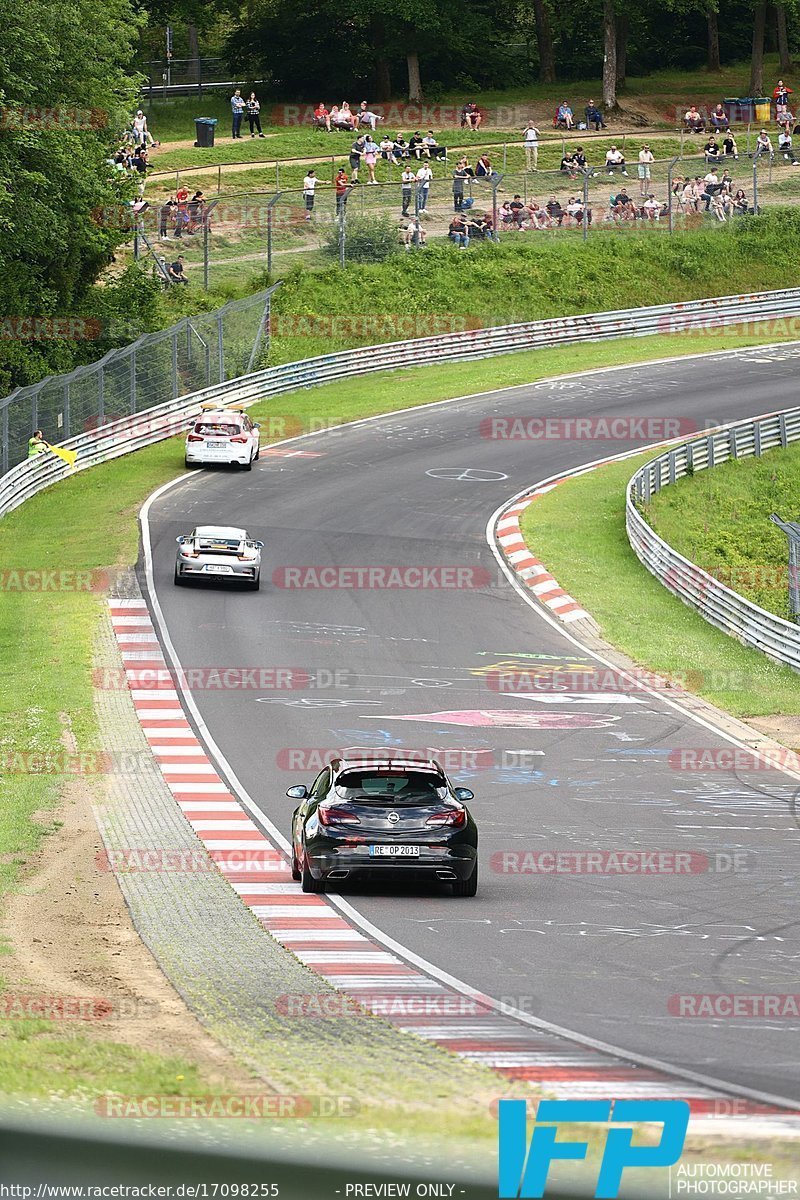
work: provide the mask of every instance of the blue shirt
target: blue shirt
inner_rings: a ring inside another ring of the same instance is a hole
[[[231,108],[233,114],[242,113],[246,106],[245,100],[240,96],[233,95],[231,98]]]

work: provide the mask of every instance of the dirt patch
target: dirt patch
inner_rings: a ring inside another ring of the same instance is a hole
[[[759,732],[770,737],[793,750],[800,750],[800,715],[791,715],[775,714],[762,717],[749,717],[746,723]]]
[[[165,1057],[179,1057],[194,1063],[208,1083],[255,1094],[264,1088],[246,1069],[238,1067],[229,1055],[204,1029],[169,984],[137,935],[113,875],[96,868],[96,858],[104,849],[93,818],[92,803],[100,797],[85,779],[68,782],[57,811],[47,813],[48,824],[59,823],[37,854],[31,856],[31,868],[7,903],[3,924],[9,950],[0,965],[8,986],[6,994],[17,992],[44,998],[91,997],[111,1005],[109,1019],[70,1021],[54,1033],[78,1033],[93,1040],[119,1043]]]

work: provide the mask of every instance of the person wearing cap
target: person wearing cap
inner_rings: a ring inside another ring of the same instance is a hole
[[[596,133],[602,128],[606,128],[602,113],[596,104],[594,100],[590,98],[585,108],[585,115],[587,128],[593,125]]]
[[[627,177],[626,161],[624,156],[614,144],[606,153],[605,159],[606,165],[606,172],[609,176],[617,171],[621,171],[622,175]]]

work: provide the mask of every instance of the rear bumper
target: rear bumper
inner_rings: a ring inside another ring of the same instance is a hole
[[[186,462],[195,465],[246,465],[251,459],[250,449],[246,447],[239,453],[214,453],[201,450],[194,450],[187,446],[185,453]]]
[[[203,579],[218,582],[252,582],[259,576],[260,567],[244,566],[233,570],[229,573],[210,572],[204,569],[202,565],[193,566],[179,562],[176,566],[176,573],[183,579]]]
[[[416,857],[380,857],[370,854],[368,845],[332,847],[324,850],[306,850],[310,873],[314,878],[328,880],[362,879],[393,876],[408,877],[413,876],[444,881],[465,880],[471,876],[477,859],[477,847],[466,844],[458,844],[453,846],[420,846],[420,855]]]

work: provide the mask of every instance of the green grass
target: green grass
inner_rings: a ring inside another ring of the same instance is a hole
[[[687,688],[738,717],[800,713],[800,680],[794,672],[749,649],[712,627],[655,580],[634,555],[626,537],[624,516],[626,483],[638,467],[654,456],[651,451],[567,481],[528,507],[522,518],[524,539],[560,582],[598,621],[603,637],[644,668],[688,681]],[[585,513],[594,514],[587,532]]]
[[[701,471],[662,491],[647,509],[646,516],[658,533],[680,553],[758,605],[788,620],[788,539],[768,518],[775,511],[786,520],[797,520],[800,489],[800,447],[794,445],[785,450],[773,450],[760,457],[732,461],[710,471]]]

